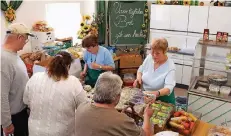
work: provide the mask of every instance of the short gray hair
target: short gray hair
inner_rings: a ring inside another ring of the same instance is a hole
[[[93,96],[93,100],[98,103],[106,104],[110,104],[112,103],[116,100],[117,96],[121,94],[122,90],[122,85],[123,83],[121,79],[118,75],[114,74],[111,72],[105,72],[101,74],[100,75],[95,85],[95,91]]]

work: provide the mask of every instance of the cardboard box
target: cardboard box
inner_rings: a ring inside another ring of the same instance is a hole
[[[40,61],[34,64],[42,66],[43,67],[47,67],[48,66],[50,62],[54,57],[47,55],[43,54],[41,58],[41,61]]]
[[[123,54],[121,55],[120,56],[120,68],[140,68],[138,67],[142,64],[143,60],[141,55],[131,54]]]

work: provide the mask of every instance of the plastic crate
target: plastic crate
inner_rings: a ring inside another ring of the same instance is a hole
[[[58,52],[62,50],[59,46],[54,46],[50,47],[43,47],[43,48],[47,53],[47,54],[51,56],[55,56]]]

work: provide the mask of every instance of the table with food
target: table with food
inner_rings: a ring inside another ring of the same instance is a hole
[[[201,121],[200,118],[201,114],[194,112],[186,111],[179,109],[178,111],[173,104],[163,102],[159,101],[153,101],[151,106],[154,111],[153,115],[150,119],[153,129],[155,136],[231,136],[231,128],[223,126],[218,126]],[[151,101],[155,99],[155,97],[143,93],[140,88],[123,87],[120,100],[116,108],[119,112],[123,112],[130,117],[134,119],[134,120],[138,126],[142,126],[143,117],[142,114],[145,107]],[[88,85],[85,85],[84,88],[87,94],[89,101],[93,101],[92,100],[94,93],[94,88]]]

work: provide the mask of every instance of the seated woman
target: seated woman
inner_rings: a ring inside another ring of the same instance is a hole
[[[97,79],[100,74],[106,71],[110,71],[114,70],[115,66],[112,56],[108,49],[107,49],[104,47],[98,45],[98,38],[94,35],[89,35],[85,37],[82,42],[82,47],[87,49],[85,50],[87,50],[84,54],[83,61],[84,59],[85,63],[83,73],[82,71],[80,75],[83,79],[85,76],[85,84],[90,85],[91,85],[93,88],[95,84]]]
[[[143,128],[138,127],[135,123],[134,120],[123,113],[118,112],[115,108],[119,101],[122,89],[122,85],[123,83],[121,79],[118,75],[114,74],[111,72],[106,72],[101,74],[98,79],[95,86],[95,91],[93,97],[94,103],[86,102],[82,103],[78,108],[76,112],[76,136],[152,136],[152,128],[150,123],[150,119],[153,113],[153,111],[150,106],[147,106],[144,112],[144,121]]]
[[[151,54],[148,55],[141,66],[139,68],[137,74],[137,78],[132,86],[136,87],[139,83],[140,85],[142,84],[145,91],[149,91],[147,93],[155,94],[157,96],[157,100],[160,100],[164,102],[171,103],[175,105],[175,102],[174,87],[176,83],[175,78],[175,65],[173,61],[167,57],[166,52],[167,54],[168,43],[166,39],[157,39],[152,42],[151,49]]]
[[[31,109],[29,120],[29,134],[32,136],[75,136],[75,128],[72,126],[75,126],[75,111],[79,104],[87,100],[85,93],[82,86],[80,82],[76,77],[68,75],[68,71],[73,60],[68,52],[59,52],[51,61],[48,67],[47,72],[39,72],[33,75],[29,80],[26,86],[23,98],[24,103]]]

